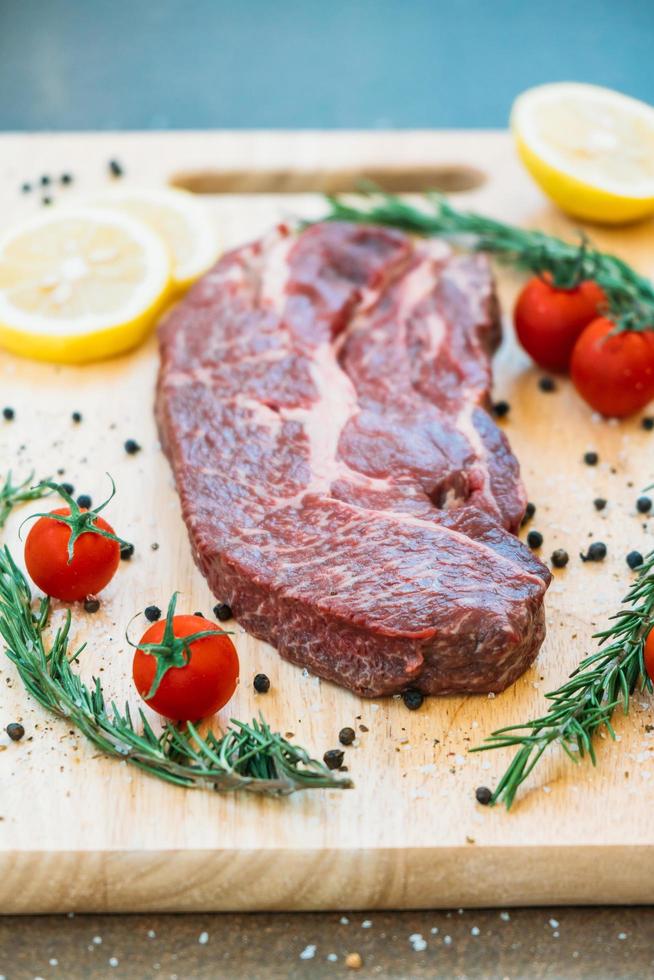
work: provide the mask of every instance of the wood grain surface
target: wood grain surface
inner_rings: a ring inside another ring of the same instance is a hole
[[[541,764],[511,814],[475,803],[475,786],[493,785],[511,756],[506,752],[470,756],[467,751],[493,729],[542,712],[545,693],[563,680],[590,646],[590,635],[616,607],[632,577],[624,560],[628,550],[650,550],[652,521],[635,512],[635,499],[654,474],[654,437],[634,418],[616,425],[593,416],[563,378],[551,394],[538,389],[538,374],[515,346],[508,318],[505,342],[496,359],[495,396],[512,404],[504,426],[522,466],[529,497],[538,508],[531,526],[544,534],[543,556],[562,546],[573,556],[567,569],[556,573],[547,597],[548,638],[536,663],[512,688],[500,696],[432,699],[411,713],[396,699],[367,701],[306,675],[236,627],[242,685],[217,724],[263,712],[272,725],[321,756],[343,725],[366,726],[345,758],[356,787],[348,792],[322,791],[279,801],[178,790],[97,754],[65,724],[34,707],[7,660],[0,662],[0,722],[22,721],[28,733],[22,743],[0,744],[0,909],[5,912],[364,908],[586,902],[647,902],[654,897],[654,831],[651,819],[652,721],[650,697],[636,695],[631,715],[617,722],[619,744],[598,746],[599,767],[574,766],[555,751]],[[164,607],[173,589],[181,590],[180,610],[211,612],[212,596],[193,564],[170,473],[158,443],[151,409],[158,356],[153,339],[133,354],[99,365],[75,369],[36,364],[0,352],[0,403],[15,407],[15,421],[0,423],[0,472],[51,474],[63,467],[66,479],[98,501],[108,490],[107,470],[120,488],[107,517],[137,548],[106,591],[99,614],[77,614],[75,640],[89,643],[81,661],[84,675],[99,674],[109,695],[134,703],[125,628],[131,617],[152,602]],[[183,173],[242,172],[256,186],[257,174],[330,171],[366,174],[367,168],[459,167],[481,169],[487,178],[477,189],[456,195],[455,202],[500,218],[570,236],[576,229],[548,205],[520,168],[504,133],[203,133],[1,136],[0,141],[0,199],[3,223],[32,212],[39,200],[18,194],[21,182],[68,170],[75,174],[74,190],[54,191],[62,202],[108,184],[107,160],[118,157],[131,184],[159,184]],[[256,236],[280,218],[321,213],[317,195],[255,192],[206,197],[225,248]],[[591,231],[596,244],[619,253],[645,274],[654,274],[652,222],[628,229]],[[609,555],[603,564],[583,564],[577,555],[593,540],[605,540]],[[498,270],[502,309],[509,312],[519,279]],[[251,678],[262,669],[272,678],[270,694],[255,695]],[[4,539],[17,551],[17,525],[30,511],[25,507],[9,522]],[[135,457],[125,454],[122,443],[131,436],[144,447]],[[597,467],[586,466],[581,457],[590,448],[600,453]],[[591,501],[599,495],[609,500],[606,510],[597,514]],[[84,414],[79,426],[70,421],[74,409]]]

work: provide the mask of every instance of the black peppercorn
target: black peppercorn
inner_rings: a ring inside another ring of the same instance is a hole
[[[134,553],[134,545],[130,543],[126,543],[120,546],[120,558],[125,561],[130,560]]]
[[[606,545],[602,542],[593,542],[589,547],[586,555],[580,553],[581,560],[585,562],[589,561],[594,562],[602,561],[606,557],[607,551]]]
[[[643,564],[643,557],[641,553],[635,550],[633,550],[626,555],[626,561],[630,569],[635,570]]]
[[[63,172],[60,177],[60,183],[63,185],[70,185],[73,181],[73,175],[67,172]]]
[[[270,681],[267,675],[263,673],[257,673],[254,678],[253,682],[253,686],[256,692],[259,693],[264,694],[268,692],[270,688]]]
[[[420,708],[423,703],[424,699],[422,692],[416,689],[406,689],[402,694],[402,698],[405,705],[409,710],[416,710]]]
[[[5,730],[7,734],[12,741],[18,741],[22,739],[25,733],[25,730],[23,725],[19,723],[9,723]]]
[[[552,565],[557,568],[563,568],[568,564],[569,556],[567,552],[563,549],[557,549],[552,553],[551,558]]]
[[[41,204],[44,206],[50,206],[53,202],[51,197],[49,196],[43,196],[41,200]]]
[[[598,464],[599,458],[598,453],[594,451],[589,451],[585,453],[583,458],[585,463],[590,466],[594,466]]]
[[[214,614],[219,621],[225,622],[232,618],[232,611],[230,606],[225,603],[219,603],[214,606],[213,610]]]
[[[124,175],[124,170],[121,164],[117,160],[113,159],[108,162],[108,168],[112,176],[116,177],[120,177]]]
[[[82,414],[78,411],[73,411],[71,417],[73,422],[77,424],[81,423],[82,419]]]
[[[39,182],[43,187],[50,185],[51,181],[51,179],[49,175],[42,175]]]
[[[100,601],[95,595],[90,594],[85,597],[84,603],[84,608],[86,612],[91,613],[96,613],[100,608]]]
[[[128,454],[133,455],[140,451],[141,447],[136,440],[132,439],[127,439],[124,444],[124,449]]]
[[[534,503],[528,502],[526,506],[524,515],[521,524],[522,527],[532,519],[536,512],[536,507]]]
[[[606,506],[607,500],[603,498],[595,498],[593,502],[594,506],[597,511],[603,511]]]
[[[60,484],[61,488],[71,496],[74,492],[74,486],[70,483],[64,482]]]
[[[527,538],[527,543],[529,547],[533,550],[537,549],[541,547],[543,543],[543,536],[539,531],[533,530],[528,533]]]
[[[339,742],[343,745],[348,746],[352,744],[356,736],[355,730],[350,727],[345,727],[340,730],[338,738],[339,738]]]
[[[641,427],[647,431],[651,431],[654,430],[654,417],[644,417],[641,421]]]
[[[510,404],[505,400],[500,400],[493,405],[493,414],[498,418],[503,418],[509,413],[510,409]]]
[[[77,503],[80,508],[86,509],[90,509],[92,504],[92,498],[87,494],[80,494],[77,498]]]
[[[556,390],[556,383],[552,378],[548,377],[541,377],[538,383],[539,389],[543,392],[550,393]]]
[[[485,806],[489,804],[492,798],[492,794],[491,790],[487,787],[483,786],[479,786],[475,792],[476,799],[478,803]]]
[[[7,421],[12,421],[15,417],[15,410],[11,407],[7,406],[2,409],[3,418]]]
[[[636,507],[639,513],[647,513],[651,510],[652,506],[652,499],[647,496],[642,496],[638,498],[636,503]]]
[[[144,614],[147,620],[151,622],[155,622],[159,620],[161,616],[161,609],[155,605],[150,605],[144,609]]]
[[[328,769],[333,770],[338,769],[342,766],[344,759],[344,752],[340,749],[330,749],[324,753],[323,759]]]
[[[23,194],[30,193],[32,189],[32,185],[28,182],[24,182],[21,186],[21,191]]]

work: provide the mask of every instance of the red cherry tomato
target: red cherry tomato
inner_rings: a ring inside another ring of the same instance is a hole
[[[74,543],[73,558],[69,562],[68,549],[71,529],[67,524],[44,515],[30,529],[25,546],[25,560],[28,573],[35,584],[48,595],[67,602],[80,601],[90,594],[97,594],[112,580],[120,560],[120,547],[118,541],[106,538],[91,531],[83,532]],[[114,529],[99,515],[94,522],[97,527],[112,534]],[[70,516],[70,508],[58,508],[50,513]]]
[[[600,317],[587,326],[575,346],[571,361],[571,376],[576,389],[592,408],[608,417],[624,417],[644,407],[654,396],[654,331],[625,331],[609,336],[616,328],[610,320]]]
[[[174,721],[194,721],[213,714],[227,703],[234,693],[239,677],[239,660],[234,644],[219,626],[199,616],[191,615],[177,615],[172,618],[173,635],[180,639],[204,631],[215,631],[215,635],[190,642],[190,660],[184,666],[171,666],[161,679],[155,695],[147,697],[155,678],[157,663],[155,654],[140,649],[136,650],[133,661],[133,679],[139,694],[153,710]],[[160,620],[152,625],[143,635],[139,644],[162,643],[167,621]]]
[[[606,297],[601,287],[591,280],[585,280],[572,289],[563,289],[552,286],[546,273],[543,278],[535,277],[529,280],[519,295],[514,312],[514,320],[518,339],[525,350],[540,367],[553,372],[567,372],[574,345],[584,328],[599,315],[599,310],[606,302]]]
[[[646,672],[651,680],[654,682],[654,628],[649,634],[645,643],[644,652],[644,663]]]

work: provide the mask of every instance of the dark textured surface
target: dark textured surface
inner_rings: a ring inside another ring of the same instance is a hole
[[[0,129],[82,129],[244,127],[504,127],[514,95],[528,86],[554,80],[576,80],[608,85],[654,103],[654,74],[651,70],[651,42],[654,29],[654,4],[649,0],[595,0],[592,4],[555,0],[542,4],[503,0],[457,0],[447,4],[430,0],[279,0],[243,0],[239,4],[222,0],[140,0],[2,0],[0,8]]]
[[[560,980],[641,980],[652,975],[654,967],[654,909],[644,908],[521,909],[504,912],[497,910],[345,913],[348,923],[342,923],[340,914],[166,915],[0,918],[0,972],[9,980],[61,979],[70,980],[139,980],[153,976],[162,980],[215,980],[222,977],[273,980],[350,977],[395,980],[430,977],[434,980]],[[356,951],[364,962],[359,972],[346,969],[343,958]],[[316,947],[312,958],[300,958],[311,945]],[[418,934],[428,943],[424,951],[412,948],[421,945]]]

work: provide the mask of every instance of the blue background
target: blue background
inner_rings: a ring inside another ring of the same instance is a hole
[[[524,88],[544,81],[570,79],[606,84],[654,103],[654,0],[431,0],[178,0],[0,0],[0,129],[66,129],[258,127],[503,127],[514,95]]]

